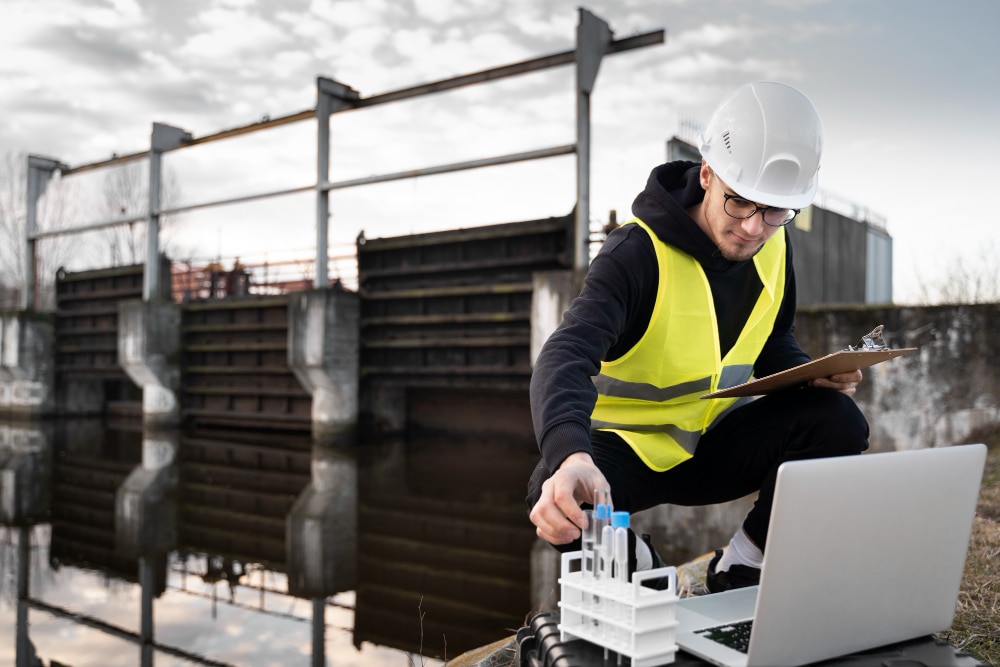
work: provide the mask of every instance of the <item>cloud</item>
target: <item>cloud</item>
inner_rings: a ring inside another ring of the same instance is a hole
[[[192,60],[221,60],[218,67],[239,67],[246,62],[269,57],[272,50],[286,47],[291,41],[288,35],[260,16],[253,15],[239,8],[211,7],[198,13],[192,23],[197,31],[182,44],[178,52]]]
[[[666,47],[669,52],[712,49],[725,45],[737,43],[748,43],[753,41],[755,30],[745,25],[723,25],[712,23],[706,23],[690,30],[685,30],[668,38]]]
[[[454,20],[461,20],[464,14],[467,18],[469,14],[469,5],[460,0],[447,3],[436,0],[412,0],[415,10],[416,15],[421,18],[426,19],[433,23],[442,24]]]
[[[311,0],[306,15],[323,21],[327,26],[337,29],[341,34],[354,29],[380,25],[387,25],[403,11],[394,5],[387,4],[386,0]],[[302,20],[301,14],[298,20]]]

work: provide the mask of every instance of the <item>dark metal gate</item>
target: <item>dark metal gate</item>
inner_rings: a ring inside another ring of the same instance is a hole
[[[288,296],[217,299],[185,303],[182,307],[181,407],[185,426],[193,428],[256,429],[309,433],[311,428],[311,396],[301,385],[288,366]]]
[[[572,265],[572,216],[405,237],[358,242],[361,313],[362,410],[377,424],[384,421],[381,410],[395,410],[405,420],[405,465],[400,484],[363,483],[359,505],[359,575],[354,642],[371,641],[432,655],[452,656],[509,634],[530,610],[529,552],[536,539],[523,504],[525,483],[537,459],[529,408],[532,275],[535,271],[564,270]]]
[[[414,386],[526,389],[530,374],[530,313],[533,271],[568,269],[572,263],[572,216],[395,238],[359,241],[357,254],[361,300],[362,382]]]
[[[106,414],[111,421],[137,428],[141,426],[141,392],[131,381],[118,363],[118,309],[121,302],[142,298],[143,264],[69,273],[61,269],[56,276],[55,347],[55,385],[59,412],[74,414]]]

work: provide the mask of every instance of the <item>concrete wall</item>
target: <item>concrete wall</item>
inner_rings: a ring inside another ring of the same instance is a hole
[[[978,427],[1000,421],[1000,341],[995,334],[1000,328],[1000,303],[962,306],[800,308],[796,322],[798,338],[811,355],[819,356],[854,344],[877,324],[884,324],[884,339],[891,348],[918,347],[918,352],[869,368],[855,398],[867,416],[872,430],[870,441],[873,452],[947,445],[962,442]]]

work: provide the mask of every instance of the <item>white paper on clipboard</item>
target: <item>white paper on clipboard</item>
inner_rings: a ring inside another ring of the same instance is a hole
[[[811,380],[869,367],[887,360],[914,352],[918,348],[901,348],[901,349],[853,350],[839,351],[805,363],[787,370],[747,382],[733,387],[702,395],[702,399],[761,395],[803,384]]]

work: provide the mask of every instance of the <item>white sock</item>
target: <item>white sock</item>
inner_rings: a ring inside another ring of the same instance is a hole
[[[636,571],[646,571],[652,569],[653,565],[652,555],[648,545],[640,538],[636,540]]]
[[[734,535],[716,567],[716,572],[726,571],[733,565],[739,564],[761,569],[763,562],[763,554],[759,547],[751,541],[741,527]]]

